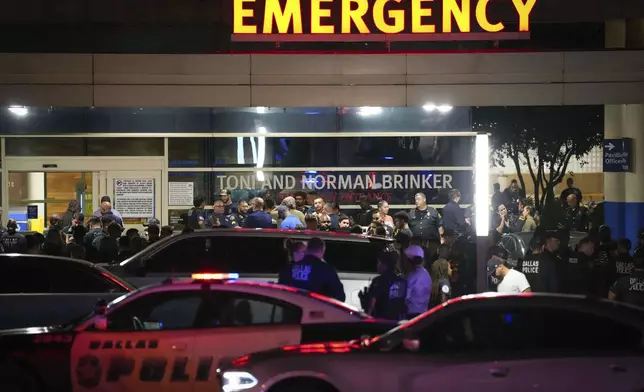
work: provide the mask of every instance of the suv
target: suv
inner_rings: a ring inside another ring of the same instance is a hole
[[[98,299],[110,300],[135,290],[135,287],[117,277],[100,267],[86,261],[41,255],[11,254],[1,254],[0,259],[0,318],[0,329],[63,324],[90,312]]]
[[[230,272],[239,273],[241,279],[268,281],[275,281],[279,272],[289,259],[285,244],[287,240],[305,242],[314,237],[322,238],[326,244],[325,260],[337,270],[343,283],[348,304],[360,308],[358,292],[369,284],[369,280],[376,275],[377,257],[381,251],[392,243],[391,239],[344,233],[308,231],[288,231],[273,229],[205,229],[173,236],[152,245],[116,266],[111,270],[137,285],[152,284],[168,278],[189,278],[192,273],[199,271],[226,273]]]

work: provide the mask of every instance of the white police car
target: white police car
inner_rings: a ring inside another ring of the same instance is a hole
[[[279,285],[257,282],[235,281],[236,274],[205,274],[196,274],[188,281],[169,281],[144,288],[118,298],[79,322],[63,327],[27,328],[0,332],[0,390],[28,392],[61,391],[103,391],[118,392],[146,390],[175,391],[215,391],[219,388],[215,370],[220,360],[270,348],[320,341],[353,339],[365,335],[376,336],[393,327],[391,322],[379,322],[342,303],[317,294]]]
[[[221,364],[218,372],[224,392],[352,392],[356,391],[391,392],[461,391],[466,392],[531,391],[565,392],[573,390],[627,392],[644,390],[644,310],[612,302],[581,297],[523,294],[516,295],[482,294],[456,298],[379,337],[362,341],[293,345],[244,356]]]

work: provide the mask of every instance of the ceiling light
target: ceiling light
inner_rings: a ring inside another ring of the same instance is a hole
[[[15,106],[10,106],[8,109],[12,114],[18,117],[23,117],[27,115],[28,113],[28,108],[24,106],[17,106],[13,105]]]
[[[453,108],[452,106],[448,105],[439,105],[438,107],[437,105],[437,110],[441,113],[445,113],[450,112]]]
[[[436,110],[437,109],[436,105],[432,104],[427,104],[423,106],[423,109],[427,112],[432,112]]]
[[[377,115],[381,114],[383,110],[382,107],[360,107],[357,113],[359,115],[364,117]]]
[[[267,112],[267,108],[265,107],[256,107],[256,112],[259,114],[263,114]]]

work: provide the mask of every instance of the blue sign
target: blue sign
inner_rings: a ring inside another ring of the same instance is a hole
[[[36,205],[28,205],[27,208],[27,219],[38,219],[38,206]]]
[[[605,139],[603,147],[603,172],[632,172],[632,139],[626,138],[620,139]]]

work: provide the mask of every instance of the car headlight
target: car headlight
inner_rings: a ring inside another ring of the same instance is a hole
[[[258,380],[251,374],[247,372],[237,371],[225,371],[222,376],[222,388],[224,392],[237,392],[245,390],[252,388],[258,384]]]

